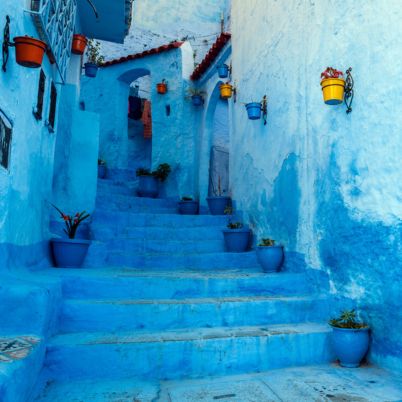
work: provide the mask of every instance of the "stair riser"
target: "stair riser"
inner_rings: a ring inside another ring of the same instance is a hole
[[[328,316],[329,309],[327,301],[321,300],[319,304],[311,300],[270,300],[258,301],[193,303],[193,302],[174,304],[122,304],[110,303],[80,302],[70,300],[64,303],[60,320],[60,328],[62,332],[79,332],[128,331],[140,329],[155,330],[163,330],[181,328],[196,328],[242,326],[250,326],[319,321],[324,321]]]
[[[219,240],[185,242],[181,242],[165,240],[150,240],[143,238],[145,239],[125,239],[124,241],[118,240],[111,240],[107,242],[97,243],[93,243],[91,246],[91,252],[96,254],[106,248],[107,248],[108,252],[117,252],[128,253],[132,252],[145,253],[170,253],[174,254],[185,253],[203,253],[220,252],[224,251],[224,244],[223,239]]]
[[[271,295],[302,295],[311,292],[310,285],[303,275],[290,275],[282,273],[251,277],[232,278],[228,277],[218,278],[205,278],[195,275],[191,278],[169,277],[145,277],[122,276],[107,278],[87,278],[80,276],[63,279],[63,291],[65,298],[112,299],[179,299],[203,297],[225,297]]]
[[[114,202],[106,203],[101,203],[97,202],[96,207],[97,212],[103,211],[117,211],[133,213],[146,213],[169,214],[175,214],[178,210],[174,207],[160,207],[144,206],[132,205],[124,203]]]
[[[216,338],[182,341],[149,342],[124,344],[120,343],[96,344],[90,345],[52,345],[48,348],[47,361],[46,365],[52,378],[107,378],[142,377],[148,379],[178,379],[192,377],[198,377],[247,373],[298,365],[329,363],[332,359],[329,343],[328,333],[310,333],[306,334],[289,334],[277,336],[260,337],[256,336],[242,337]]]
[[[177,201],[172,199],[162,198],[151,198],[137,197],[129,195],[119,195],[111,193],[98,193],[97,198],[97,204],[101,205],[105,204],[105,205],[113,203],[120,203],[124,204],[128,206],[136,207],[160,208],[164,208],[177,209]]]

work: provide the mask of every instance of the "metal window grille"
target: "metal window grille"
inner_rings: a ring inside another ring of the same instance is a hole
[[[10,160],[10,155],[12,135],[12,123],[0,108],[0,162],[1,166],[8,170],[9,166]]]
[[[37,99],[37,104],[35,108],[33,113],[35,117],[37,120],[41,120],[42,118],[43,107],[44,97],[45,88],[46,76],[42,69],[41,68],[40,74]]]
[[[71,43],[74,30],[77,7],[77,0],[31,0],[31,9],[27,11],[32,15],[35,25],[41,39],[47,43],[50,49],[50,60],[55,62],[62,81],[65,81],[68,64],[71,54]]]
[[[50,101],[49,117],[48,122],[49,129],[53,132],[55,127],[56,112],[57,98],[57,90],[55,84],[52,82],[51,86]]]

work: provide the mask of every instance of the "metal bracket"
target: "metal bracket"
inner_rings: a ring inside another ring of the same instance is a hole
[[[352,69],[350,66],[346,71],[346,79],[345,88],[344,101],[347,107],[346,113],[348,114],[352,112],[352,104],[354,96],[354,82],[353,78],[351,74]]]
[[[15,45],[14,43],[10,41],[10,18],[7,14],[6,19],[6,23],[3,32],[2,54],[3,63],[2,64],[2,69],[5,73],[6,72],[6,68],[9,57],[9,47],[14,47]]]
[[[264,95],[261,102],[261,109],[263,116],[264,125],[268,124],[267,123],[267,112],[268,100],[266,95]]]

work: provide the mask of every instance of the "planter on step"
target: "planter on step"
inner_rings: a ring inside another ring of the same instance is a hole
[[[149,175],[145,175],[141,176],[138,176],[139,180],[139,185],[137,191],[137,192],[140,197],[144,197],[155,198],[158,196],[159,192],[159,181],[155,176]]]
[[[210,212],[213,215],[224,215],[224,212],[226,207],[231,205],[231,201],[230,197],[226,196],[214,196],[206,198]]]
[[[261,118],[261,110],[262,110],[260,102],[253,102],[245,104],[248,115],[248,118],[251,120],[256,120]]]
[[[232,97],[232,93],[233,89],[232,85],[228,84],[221,84],[220,87],[220,95],[222,99],[228,99]]]
[[[283,263],[284,259],[284,253],[283,246],[280,245],[274,246],[256,246],[256,253],[257,259],[263,269],[263,272],[270,273],[279,271]]]
[[[43,59],[44,54],[47,48],[46,43],[40,40],[26,36],[21,37],[15,37],[14,40],[16,51],[16,59],[17,63],[25,67],[33,68],[37,68],[41,66]]]
[[[98,165],[98,178],[103,179],[106,177],[107,173],[107,169],[105,165]]]
[[[203,99],[204,98],[200,95],[193,95],[192,97],[191,95],[192,103],[195,106],[202,106],[204,102]]]
[[[217,67],[218,73],[219,78],[227,78],[229,74],[229,66],[227,64],[223,64]]]
[[[239,228],[237,229],[223,229],[224,240],[226,249],[226,251],[231,252],[244,252],[248,249],[250,238],[251,230],[248,228]]]
[[[332,326],[333,331],[332,334],[332,345],[336,356],[339,360],[341,366],[349,368],[353,368],[358,367],[369,349],[369,327],[359,329],[347,328],[341,328]]]
[[[51,241],[52,248],[54,260],[57,267],[73,268],[77,268],[81,267],[84,260],[87,254],[88,249],[91,242],[90,240],[80,239],[75,239],[53,238]]]
[[[92,78],[96,77],[98,70],[98,65],[94,63],[85,63],[85,75]]]
[[[71,50],[73,54],[80,55],[84,54],[87,43],[87,39],[84,35],[78,34],[74,34],[73,37],[72,46]]]
[[[178,210],[180,214],[187,215],[197,215],[199,210],[199,202],[194,200],[182,200],[178,202]]]

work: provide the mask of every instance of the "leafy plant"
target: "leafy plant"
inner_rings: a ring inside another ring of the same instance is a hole
[[[88,41],[87,54],[87,61],[88,63],[92,63],[98,65],[102,64],[104,61],[104,57],[100,52],[100,46],[101,46],[100,42],[93,39],[89,39]]]
[[[106,161],[102,159],[99,158],[98,161],[98,165],[101,166],[106,166]]]
[[[201,90],[197,88],[191,87],[189,87],[187,91],[189,97],[198,96],[203,96],[205,95],[205,91]]]
[[[338,318],[331,319],[329,322],[330,325],[334,327],[342,328],[357,329],[367,328],[369,326],[368,325],[362,322],[358,322],[357,319],[355,310],[344,310]]]
[[[152,172],[148,169],[140,167],[136,171],[136,176],[152,176]]]
[[[74,216],[65,214],[57,207],[53,204],[51,205],[59,212],[62,219],[64,220],[66,227],[66,228],[62,230],[65,232],[70,239],[74,239],[76,234],[76,232],[81,222],[86,219],[91,215],[86,213],[86,211],[82,211],[81,213],[77,212]]]
[[[243,227],[243,223],[239,222],[229,222],[227,226],[230,229],[239,229]]]
[[[193,201],[193,197],[191,196],[182,196],[181,200],[184,201]]]
[[[231,205],[227,205],[224,210],[224,214],[227,215],[228,215],[228,222],[227,227],[230,229],[239,229],[243,227],[243,223],[238,221],[239,222],[234,222],[232,221],[234,210],[232,206]]]
[[[136,171],[136,175],[139,176],[153,176],[163,182],[164,181],[166,180],[168,176],[171,171],[171,169],[170,165],[166,163],[161,163],[156,170],[152,171],[148,170],[150,169],[142,168],[142,167],[137,169]]]
[[[267,238],[262,238],[260,244],[259,242],[259,246],[267,247],[271,247],[275,245],[275,240]]]
[[[321,73],[321,80],[329,78],[343,78],[343,72],[334,68],[330,67],[327,67],[325,71]]]

